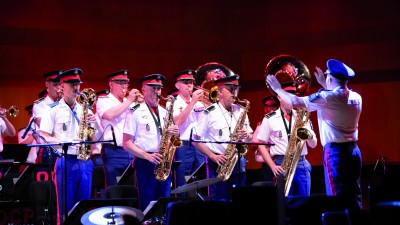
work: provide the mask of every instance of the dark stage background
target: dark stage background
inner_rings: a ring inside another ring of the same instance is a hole
[[[364,163],[374,163],[379,157],[385,157],[388,163],[400,163],[400,141],[398,133],[400,106],[398,99],[400,87],[400,19],[396,0],[369,1],[359,0],[315,1],[311,0],[293,1],[237,1],[221,0],[184,1],[180,0],[165,1],[93,0],[79,1],[75,0],[61,1],[42,0],[38,1],[2,1],[0,9],[0,105],[5,108],[15,105],[21,109],[19,117],[10,119],[17,129],[26,126],[29,120],[24,108],[38,98],[37,94],[45,88],[42,73],[57,69],[65,70],[75,67],[83,69],[81,89],[88,87],[99,90],[109,87],[105,75],[124,68],[132,72],[132,87],[139,88],[138,79],[146,74],[160,73],[168,77],[163,94],[173,88],[172,74],[188,68],[194,69],[207,62],[217,61],[226,65],[241,76],[241,87],[240,97],[252,101],[249,115],[253,130],[263,117],[261,99],[269,94],[264,83],[264,69],[269,60],[280,54],[290,54],[302,60],[313,74],[316,65],[326,70],[325,61],[330,58],[340,59],[352,67],[358,74],[349,86],[363,96],[363,110],[359,126],[359,145],[362,151]],[[311,149],[308,158],[315,167],[322,164],[322,147],[319,143],[316,149]],[[251,151],[248,156],[248,169],[259,168]],[[320,89],[314,79],[310,93]],[[314,112],[311,118],[318,134],[316,116]],[[16,143],[17,138],[6,138],[5,143]]]

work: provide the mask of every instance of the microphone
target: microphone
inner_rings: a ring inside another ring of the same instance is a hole
[[[193,131],[193,127],[192,127],[190,132],[189,143],[189,147],[192,146],[192,137]]]
[[[116,139],[113,126],[111,126],[112,135],[113,139],[113,143],[116,147],[117,146]]]
[[[25,139],[25,138],[27,134],[30,130],[33,122],[34,122],[36,118],[34,117],[33,117],[26,128],[24,133],[21,138],[24,139]]]

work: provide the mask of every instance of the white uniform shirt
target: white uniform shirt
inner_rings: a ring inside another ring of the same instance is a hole
[[[303,100],[306,106],[306,107],[310,112],[317,111],[318,124],[319,128],[321,143],[323,146],[328,143],[335,142],[341,142],[358,141],[358,123],[362,108],[362,99],[359,94],[350,90],[347,97],[343,90],[338,87],[331,91],[324,90],[317,93],[313,94]]]
[[[231,141],[230,135],[234,132],[237,123],[241,115],[244,110],[241,106],[234,104],[232,106],[232,113],[226,110],[223,106],[218,103],[214,103],[203,112],[205,113],[200,113],[198,122],[193,131],[193,134],[196,134],[203,138],[207,147],[214,153],[219,154],[224,154],[228,144],[208,143],[207,141],[212,142],[222,142]],[[249,122],[247,114],[245,116],[245,121],[242,128],[249,132],[253,132]],[[210,107],[214,109],[209,111]]]
[[[204,109],[204,105],[200,102],[196,102],[190,114],[184,123],[182,123],[179,127],[180,139],[182,140],[186,140],[186,141],[190,140],[190,134],[192,127],[196,125],[195,124],[197,120],[198,114]],[[179,115],[188,105],[182,98],[182,97],[178,95],[174,103],[173,116]],[[170,103],[168,100],[167,104],[167,108],[169,107]]]
[[[288,136],[285,125],[283,122],[281,109],[277,109],[273,115],[268,118],[269,113],[264,118],[261,124],[258,135],[257,134],[257,139],[264,141],[269,141],[275,144],[269,148],[271,157],[278,155],[285,155],[288,145]],[[292,120],[290,133],[293,130],[296,117],[296,113],[293,109],[293,115],[291,119]],[[310,120],[305,127],[305,128],[311,132],[313,136],[316,136],[310,125]],[[304,144],[301,155],[307,155],[308,152],[306,144]],[[285,119],[288,127],[290,122]]]
[[[42,98],[35,101],[32,110],[32,116],[36,118],[40,118],[42,117],[44,112],[48,106],[54,102],[49,96],[46,96],[44,99]]]
[[[134,144],[144,151],[149,152],[159,152],[159,148],[160,140],[161,135],[150,111],[150,110],[144,101],[134,112],[130,111],[127,114],[124,127],[123,132],[130,135],[134,137]],[[164,129],[164,119],[167,113],[166,109],[160,106],[158,106],[159,115],[161,128]],[[153,116],[157,119],[156,115]]]
[[[65,103],[64,99],[61,99],[58,104],[52,107],[48,107],[44,113],[41,120],[40,130],[48,133],[59,140],[61,142],[73,142],[73,139],[79,137],[79,125],[78,121],[74,115],[71,108]],[[74,110],[78,119],[81,120],[81,117],[83,110],[82,106],[76,102]],[[78,145],[70,145],[66,154],[77,155]],[[62,153],[62,147],[57,145],[53,147],[55,147],[58,151]]]
[[[114,129],[115,136],[117,145],[122,147],[122,140],[124,124],[125,124],[126,112],[130,110],[129,108],[133,107],[136,103],[132,103],[130,107],[124,112],[113,120],[111,121],[102,118],[103,114],[109,109],[122,103],[111,93],[110,93],[106,96],[102,96],[97,99],[96,108],[96,112],[99,116],[101,121],[101,126],[103,127],[104,133],[104,140],[111,140],[113,139],[112,132],[111,128],[106,126],[112,125]],[[128,99],[124,98],[123,101],[127,100]]]

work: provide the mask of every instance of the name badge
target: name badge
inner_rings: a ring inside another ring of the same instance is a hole
[[[146,124],[146,130],[149,131],[150,131],[150,128],[149,124]]]
[[[67,131],[67,127],[65,123],[63,125],[63,131]]]
[[[283,132],[279,131],[279,138],[282,138],[282,133]]]
[[[219,136],[222,136],[223,133],[221,128],[219,131]]]

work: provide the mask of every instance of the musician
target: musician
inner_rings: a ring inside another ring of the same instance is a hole
[[[228,163],[227,158],[224,154],[228,144],[214,143],[212,142],[227,142],[231,141],[231,135],[235,132],[238,121],[244,116],[244,123],[242,129],[237,129],[238,141],[243,141],[248,142],[251,140],[253,131],[250,126],[247,114],[242,115],[244,108],[238,104],[234,104],[239,90],[239,75],[232,75],[227,77],[218,79],[215,82],[218,87],[218,96],[219,100],[206,109],[200,116],[193,132],[197,139],[203,139],[209,143],[197,142],[191,143],[207,157],[208,178],[214,178],[218,176],[217,169],[222,164]],[[241,170],[240,165],[242,161],[239,159],[235,165],[231,175],[228,180],[216,183],[209,186],[210,200],[229,200],[231,197],[231,190],[234,185],[245,185],[245,179]],[[245,158],[243,156],[238,158]]]
[[[96,113],[99,115],[104,132],[104,140],[111,140],[115,136],[117,147],[112,143],[107,143],[103,144],[104,151],[102,155],[104,166],[106,185],[106,187],[117,184],[116,177],[122,175],[125,170],[131,163],[133,159],[133,155],[125,151],[122,146],[123,128],[127,112],[137,104],[138,99],[141,95],[138,89],[128,90],[130,80],[128,76],[131,73],[127,70],[121,70],[106,75],[109,82],[110,93],[105,96],[99,96],[96,105]],[[130,94],[126,97],[125,97],[128,93]]]
[[[94,167],[99,167],[103,168],[103,161],[102,157],[103,149],[103,143],[101,142],[97,142],[99,143],[92,144],[91,147],[91,160],[93,161]],[[93,104],[97,105],[97,103],[98,99],[104,96],[107,96],[110,92],[110,90],[108,89],[102,89],[104,90],[97,91],[96,94],[97,97],[95,103]],[[104,136],[103,135],[104,131],[103,131],[95,133],[98,134],[94,137],[95,139],[100,141],[104,140]],[[97,111],[95,114],[96,121],[100,124],[101,124],[100,116],[99,115]]]
[[[80,88],[81,81],[80,77],[84,72],[78,68],[74,68],[63,72],[56,77],[60,82],[60,89],[63,93],[63,98],[59,101],[54,103],[47,108],[43,115],[41,120],[40,131],[48,143],[68,143],[81,141],[79,134],[83,119],[97,130],[101,129],[100,124],[97,124],[93,113],[88,109],[86,118],[82,118],[83,112],[83,108],[81,104],[77,103],[76,99]],[[58,211],[57,218],[58,224],[63,224],[67,215],[65,213],[70,211],[75,204],[81,200],[90,199],[91,195],[91,190],[93,166],[92,160],[80,160],[77,156],[82,154],[79,151],[79,145],[72,144],[70,145],[65,145],[67,148],[65,153],[60,145],[54,146],[58,151],[63,154],[63,158],[57,158],[55,166],[55,182],[57,194],[57,203]],[[67,190],[65,190],[65,181],[67,184]]]
[[[49,105],[60,100],[62,96],[62,92],[59,89],[59,81],[56,77],[63,71],[59,70],[53,70],[43,74],[43,78],[45,78],[45,85],[46,89],[39,94],[39,98],[33,103],[32,117],[35,118],[35,123],[32,129],[36,129],[40,127],[41,119],[45,110],[49,107]],[[40,148],[33,147],[37,150],[36,151],[37,156],[31,158],[36,158],[36,162],[35,160],[34,163],[49,163],[54,164],[58,155],[54,154],[49,148],[40,147]],[[40,142],[38,135],[34,135],[36,142]],[[36,152],[29,153],[33,155]]]
[[[161,139],[162,129],[164,129],[165,119],[167,115],[166,109],[159,105],[159,96],[161,96],[161,91],[165,77],[160,74],[152,74],[141,78],[142,90],[144,101],[133,111],[129,111],[126,118],[123,133],[123,148],[128,152],[135,156],[133,166],[136,172],[137,184],[139,199],[139,207],[143,212],[152,200],[157,200],[161,197],[169,197],[171,189],[171,173],[165,181],[156,180],[155,169],[161,162],[164,156],[159,153]],[[179,135],[179,130],[177,125],[172,125],[167,128],[169,133],[175,135]]]
[[[272,171],[274,176],[274,181],[276,182],[277,177],[285,171],[281,166],[284,158],[287,153],[287,149],[289,144],[290,136],[294,127],[298,112],[285,102],[278,96],[280,108],[268,114],[264,117],[257,136],[256,138],[256,142],[262,142],[269,141],[275,144],[271,146],[259,145],[258,148],[263,159]],[[311,192],[311,165],[306,158],[308,152],[307,145],[312,148],[315,148],[317,144],[317,139],[315,133],[312,128],[310,120],[309,119],[304,127],[312,134],[312,139],[308,140],[301,150],[301,155],[298,162],[288,195],[293,196],[309,196]],[[290,84],[286,84],[289,85],[283,89],[295,93],[295,87]]]
[[[197,90],[193,91],[195,70],[188,69],[174,74],[176,81],[175,86],[178,91],[174,105],[173,113],[174,123],[179,126],[180,137],[182,141],[182,146],[176,149],[175,156],[175,162],[177,162],[177,166],[175,168],[175,181],[176,187],[186,184],[186,176],[189,176],[195,172],[205,161],[205,156],[197,150],[196,150],[194,146],[190,144],[190,139],[191,131],[197,119],[198,114],[204,110],[204,105],[198,101],[201,96],[204,95],[203,90]],[[178,196],[185,196],[183,193]]]
[[[310,112],[317,111],[318,122],[320,133],[321,144],[324,146],[324,166],[326,194],[329,196],[341,196],[348,201],[349,207],[361,209],[361,197],[360,180],[362,163],[360,150],[357,144],[358,136],[358,124],[362,108],[362,99],[360,95],[348,88],[348,81],[355,76],[355,72],[351,68],[341,61],[334,59],[329,59],[326,64],[327,68],[326,77],[320,68],[316,67],[314,74],[318,82],[324,88],[315,93],[308,96],[298,97],[283,90],[280,84],[274,76],[268,75],[266,80],[273,90],[287,103],[295,107],[306,107]]]
[[[4,108],[0,108],[0,154],[3,150],[3,136],[13,137],[16,135],[16,131],[14,125],[8,120],[7,116],[7,112]],[[0,155],[0,159],[2,159],[1,153]]]
[[[260,162],[262,166],[261,171],[262,176],[264,181],[272,181],[274,176],[271,170],[267,164],[266,164],[258,150],[258,145],[251,145],[250,147],[256,152],[254,153],[256,162]],[[262,100],[262,103],[264,107],[264,117],[268,115],[270,113],[275,111],[280,108],[280,104],[279,99],[275,96],[271,95],[266,97]],[[259,140],[255,137],[257,137],[262,121],[258,122],[257,126],[253,134],[253,142],[257,142]],[[265,146],[268,148],[269,150],[269,146]]]

